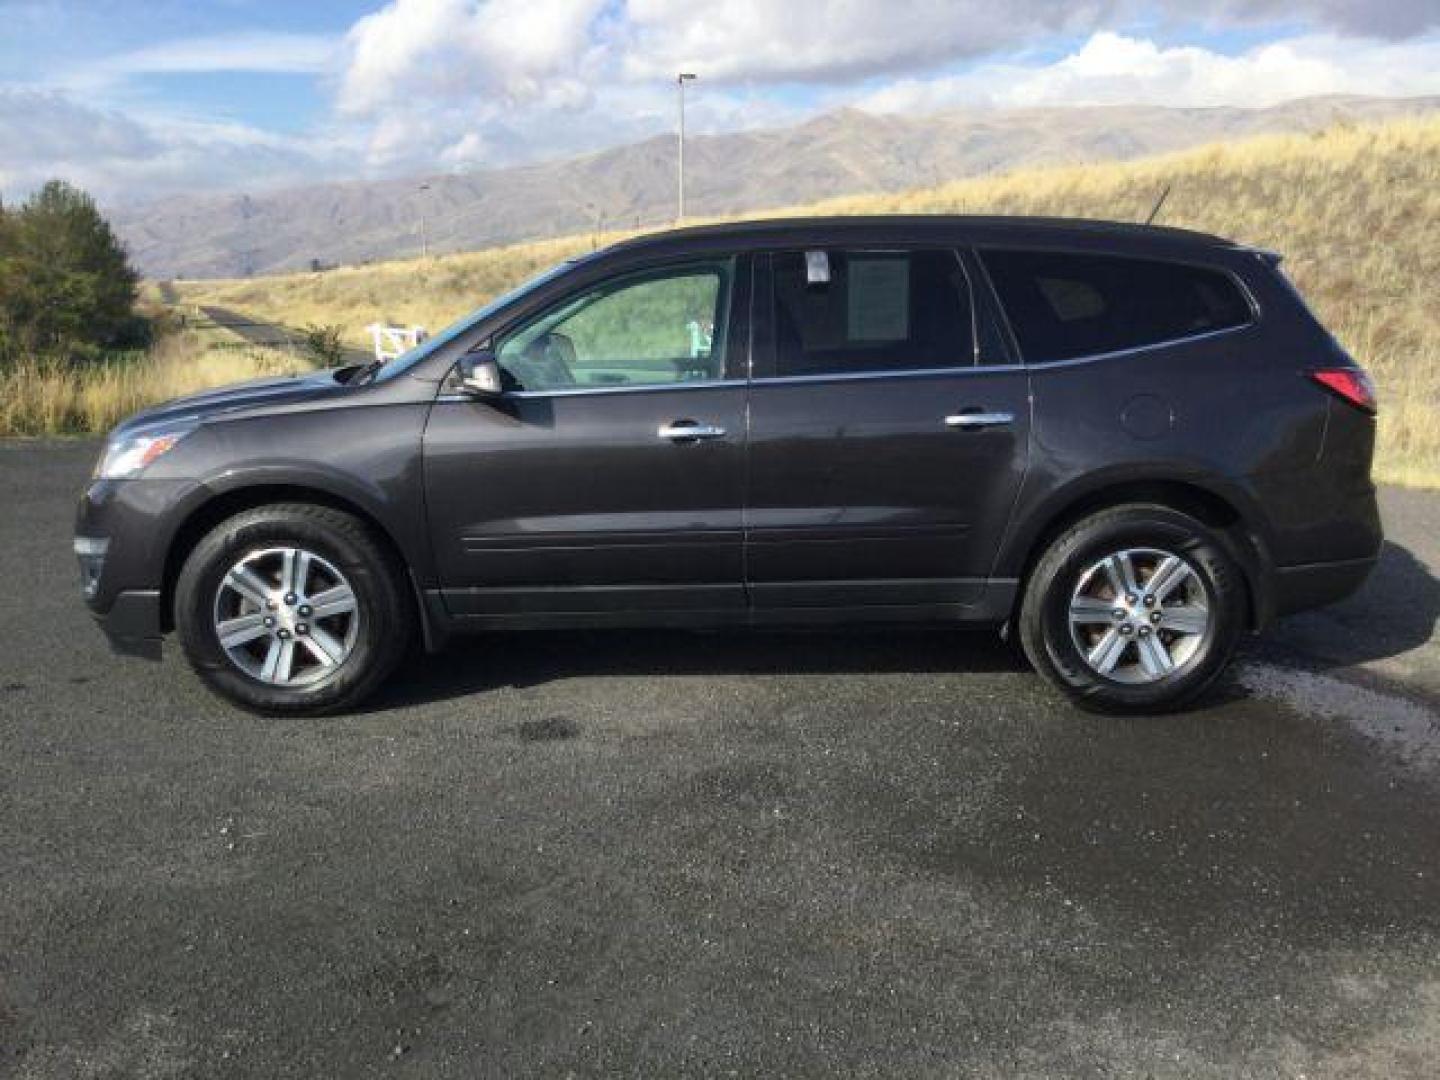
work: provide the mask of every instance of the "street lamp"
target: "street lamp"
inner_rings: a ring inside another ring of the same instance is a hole
[[[677,192],[677,223],[683,222],[685,214],[684,146],[685,142],[685,84],[698,78],[695,74],[682,72],[677,75],[678,101],[678,145]]]
[[[431,185],[423,182],[418,189],[420,194],[419,217],[419,223],[422,246],[422,260],[428,259],[428,239],[426,227],[425,208],[425,193],[429,191]]]

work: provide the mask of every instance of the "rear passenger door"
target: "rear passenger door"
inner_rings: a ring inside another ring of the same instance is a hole
[[[986,601],[985,586],[1026,464],[1029,421],[1027,378],[1001,337],[989,297],[975,288],[969,258],[949,248],[894,250],[837,249],[779,252],[759,260],[755,315],[756,341],[751,387],[745,543],[746,583],[756,613],[860,607],[878,613],[943,605],[950,615]]]

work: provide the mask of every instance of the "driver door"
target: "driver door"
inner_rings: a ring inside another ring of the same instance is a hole
[[[748,260],[721,256],[632,271],[587,287],[501,334],[494,345],[506,393],[489,403],[444,395],[436,402],[425,435],[425,482],[430,525],[446,606],[456,616],[504,625],[650,622],[701,614],[708,620],[745,614],[742,564],[748,292]]]

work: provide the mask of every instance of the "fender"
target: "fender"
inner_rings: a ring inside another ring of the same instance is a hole
[[[416,489],[411,497],[397,499],[396,494],[352,474],[325,467],[275,463],[225,471],[202,479],[197,490],[188,497],[187,519],[217,499],[254,489],[294,489],[296,499],[303,499],[303,492],[314,492],[337,503],[354,507],[391,541],[412,573],[425,585],[434,578],[433,560],[425,538],[423,513],[401,513],[412,499],[418,512],[422,504],[418,476],[414,481]]]
[[[161,625],[168,630],[171,598],[184,556],[215,523],[248,506],[278,501],[317,501],[348,511],[366,520],[393,548],[404,564],[416,605],[426,651],[437,652],[449,635],[448,621],[438,620],[426,596],[434,588],[435,572],[430,550],[424,536],[425,517],[419,493],[413,494],[414,511],[397,514],[395,499],[349,475],[330,468],[273,464],[219,473],[201,481],[173,506],[153,549],[162,554],[163,562],[156,575],[161,584]],[[393,524],[408,521],[411,527],[398,529]]]
[[[1104,507],[1132,501],[1149,501],[1172,504],[1199,514],[1222,531],[1245,574],[1253,596],[1253,621],[1257,628],[1269,624],[1273,610],[1273,563],[1270,539],[1257,497],[1245,483],[1183,460],[1111,466],[1072,476],[1057,486],[1041,489],[1034,470],[1028,475],[1016,502],[996,556],[992,577],[1023,578],[1050,537],[1074,520]]]

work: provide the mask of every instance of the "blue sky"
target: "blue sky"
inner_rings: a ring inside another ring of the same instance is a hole
[[[198,43],[275,35],[312,41],[317,45],[340,42],[351,25],[380,5],[366,0],[314,0],[255,2],[248,0],[64,0],[0,0],[0,71],[10,83],[45,85],[83,74],[88,67],[172,43]],[[202,70],[189,72],[137,71],[124,78],[121,97],[283,130],[300,131],[324,119],[328,98],[319,72],[266,72],[235,70]]]
[[[673,73],[683,67],[702,76],[690,91],[690,122],[698,132],[791,123],[842,105],[902,115],[941,109],[1112,103],[1260,105],[1317,93],[1440,94],[1440,0],[1006,0],[554,0],[0,0],[0,195],[13,200],[53,174],[73,179],[109,202],[133,202],[184,192],[232,192],[343,178],[396,176],[490,167],[587,151],[665,131],[673,124]]]

